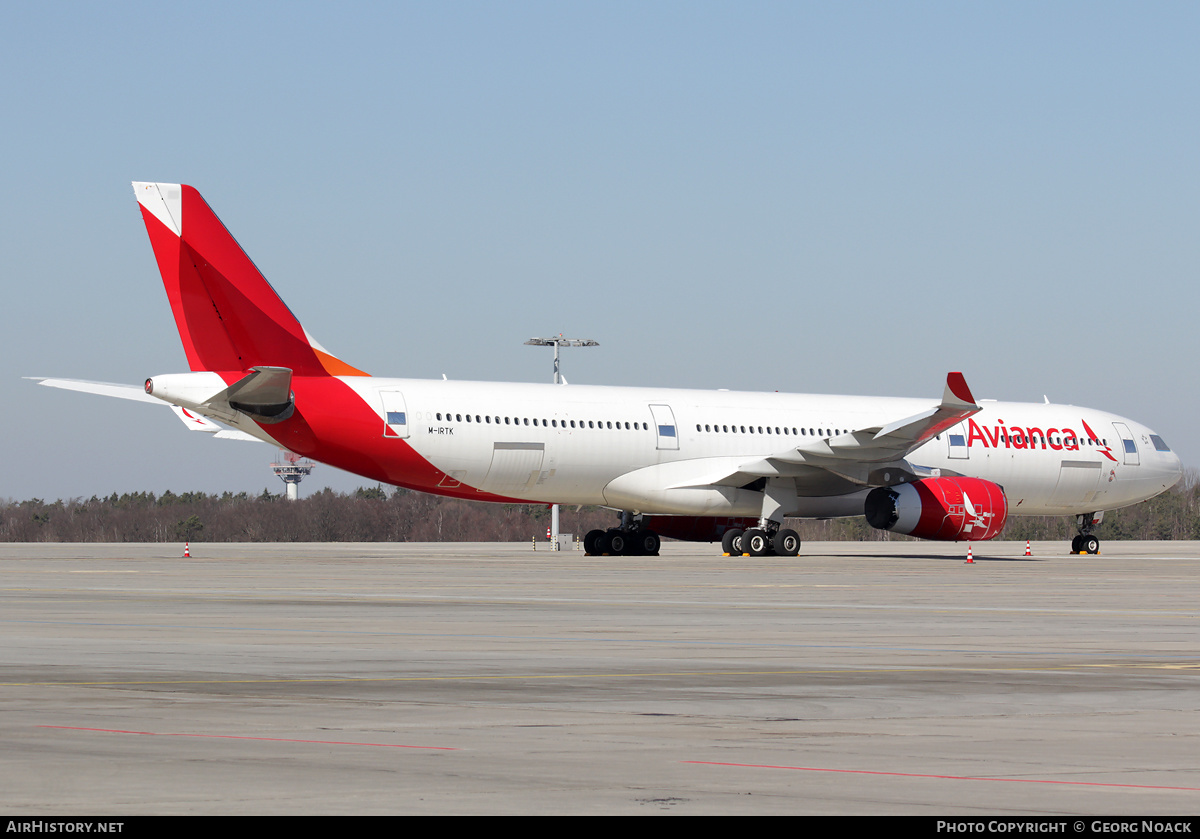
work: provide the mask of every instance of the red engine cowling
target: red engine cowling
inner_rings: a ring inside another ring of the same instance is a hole
[[[999,485],[983,479],[966,477],[924,478],[911,483],[877,488],[867,495],[864,512],[867,520],[872,527],[932,540],[953,541],[981,541],[991,539],[998,535],[1006,523],[1008,508],[1006,496]]]

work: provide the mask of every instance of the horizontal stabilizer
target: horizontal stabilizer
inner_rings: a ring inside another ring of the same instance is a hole
[[[83,380],[25,377],[44,386],[161,405],[162,401],[146,392],[143,386]],[[169,405],[182,422],[191,430],[212,433],[214,438],[260,442],[258,438],[239,430],[226,428],[194,411],[175,405]]]
[[[222,426],[204,417],[185,408],[175,405],[169,406],[189,430],[210,433],[216,433],[222,430]]]
[[[266,442],[254,436],[242,431],[234,429],[223,429],[214,434],[214,439],[223,439],[254,442]]]
[[[172,405],[171,408],[190,430],[204,432],[213,434],[215,439],[226,439],[257,442],[263,442],[258,438],[239,430],[226,428],[199,414],[180,406]]]
[[[158,400],[147,394],[142,386],[80,380],[33,377],[24,377],[41,385],[51,387],[137,401],[160,404]]]

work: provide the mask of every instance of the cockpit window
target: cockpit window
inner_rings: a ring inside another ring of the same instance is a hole
[[[1162,452],[1170,452],[1171,450],[1165,442],[1160,436],[1152,434],[1150,438],[1154,445],[1156,450]]]

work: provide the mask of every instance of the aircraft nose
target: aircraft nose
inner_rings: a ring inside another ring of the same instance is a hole
[[[1173,486],[1180,481],[1183,475],[1183,469],[1182,462],[1178,455],[1171,451],[1171,462],[1168,468],[1168,478],[1169,482],[1168,487]]]

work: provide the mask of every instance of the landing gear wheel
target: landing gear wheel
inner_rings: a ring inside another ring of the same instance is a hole
[[[733,556],[741,556],[743,552],[742,544],[743,530],[735,528],[726,531],[723,535],[722,542],[723,553]]]
[[[798,555],[801,543],[798,535],[794,530],[788,529],[782,529],[777,532],[772,541],[773,548],[775,553],[780,556],[784,556],[793,557]]]
[[[1098,554],[1100,545],[1099,541],[1096,537],[1089,535],[1081,537],[1081,549],[1092,555]]]
[[[636,552],[636,555],[649,556],[657,556],[659,553],[661,541],[659,536],[655,532],[648,530],[638,530],[631,534],[630,545]]]
[[[629,550],[630,545],[627,534],[619,530],[606,532],[603,542],[604,552],[613,555],[627,555]]]
[[[605,535],[605,531],[596,529],[588,532],[584,539],[584,545],[585,555],[590,556],[599,556],[602,552],[602,541]]]
[[[743,552],[757,557],[768,555],[771,551],[771,543],[768,535],[765,531],[755,528],[745,531],[742,537]]]
[[[1071,548],[1071,553],[1074,555],[1078,554],[1081,550],[1080,544],[1083,538],[1082,534],[1078,534],[1072,539]]]

